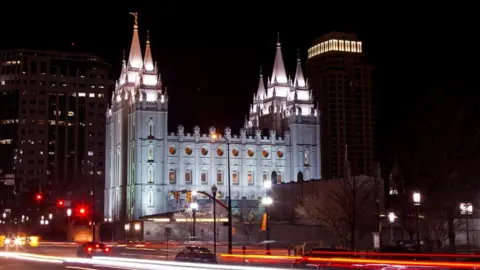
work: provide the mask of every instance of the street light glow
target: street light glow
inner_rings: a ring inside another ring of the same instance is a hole
[[[265,205],[269,205],[273,204],[273,199],[270,197],[266,197],[262,198],[262,204]]]
[[[473,212],[473,207],[472,203],[460,203],[460,208],[461,214],[466,215],[471,215]]]
[[[197,210],[198,208],[198,203],[197,202],[193,202],[190,204],[190,208],[193,210]]]
[[[421,201],[421,196],[420,192],[416,191],[413,194],[413,200],[415,205],[420,205]]]
[[[267,180],[268,181],[264,181],[264,188],[269,189],[272,187],[272,182]]]
[[[198,194],[196,190],[193,190],[191,193],[192,196],[197,196],[197,194]]]
[[[213,139],[217,139],[218,137],[218,135],[216,134],[212,134],[211,137]]]
[[[72,211],[69,207],[69,209],[67,209],[67,216],[70,217],[72,213]]]
[[[394,223],[395,221],[396,216],[395,216],[394,212],[389,212],[388,217],[390,223]]]

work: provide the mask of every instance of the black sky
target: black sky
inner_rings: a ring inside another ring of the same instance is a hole
[[[78,2],[63,2],[62,6],[37,3],[31,6],[10,3],[2,7],[0,49],[17,48],[68,50],[72,49],[98,54],[112,64],[114,79],[118,77],[123,50],[129,49],[132,32],[133,18],[127,12],[138,11],[142,43],[144,47],[146,29],[150,29],[154,60],[158,61],[164,82],[170,96],[169,113],[169,129],[175,132],[177,124],[183,124],[190,131],[194,124],[199,124],[204,132],[211,124],[221,129],[228,125],[237,132],[242,124],[253,94],[257,89],[259,67],[263,66],[266,77],[271,73],[275,48],[276,32],[280,32],[285,62],[289,72],[293,76],[297,48],[301,50],[302,59],[306,60],[306,50],[315,38],[331,31],[344,31],[358,33],[363,41],[367,56],[376,69],[375,91],[377,98],[380,150],[387,153],[392,135],[404,132],[401,125],[415,118],[412,109],[418,100],[432,85],[449,81],[474,85],[478,74],[478,32],[475,28],[475,16],[466,12],[474,7],[458,6],[458,13],[455,6],[418,8],[403,2],[372,6],[353,5],[347,1],[334,6],[323,2],[314,3],[294,1],[290,2],[222,2],[223,4],[188,3],[183,1],[173,4],[156,1],[137,1],[124,8],[120,2],[109,8],[106,3],[82,1]]]

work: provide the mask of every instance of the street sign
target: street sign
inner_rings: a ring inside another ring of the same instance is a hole
[[[167,237],[171,236],[172,230],[172,228],[170,227],[166,227],[165,230],[165,236]]]

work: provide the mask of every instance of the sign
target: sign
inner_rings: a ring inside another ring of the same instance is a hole
[[[165,230],[165,235],[166,237],[170,237],[172,232],[172,228],[170,227],[166,227]]]
[[[373,248],[377,250],[380,249],[380,236],[379,232],[374,232],[372,233],[373,235],[373,243],[374,247]]]
[[[263,215],[261,229],[262,231],[266,231],[267,223],[267,215],[265,212]]]

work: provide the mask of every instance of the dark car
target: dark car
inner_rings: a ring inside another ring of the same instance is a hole
[[[217,259],[215,254],[212,253],[209,249],[202,247],[198,247],[188,246],[190,247],[186,247],[176,255],[175,260],[176,261],[188,262],[205,263],[217,263]]]
[[[105,246],[104,244],[96,242],[88,242],[78,247],[76,253],[78,258],[79,257],[85,257],[89,258],[93,256],[106,256],[110,255],[110,248]]]
[[[303,257],[299,259],[296,259],[292,265],[292,268],[299,269],[329,269],[331,266],[331,262],[325,261],[325,262],[314,260],[309,260],[309,258],[350,258],[353,256],[348,251],[344,249],[324,248],[314,248],[309,251],[304,253]],[[339,265],[334,266],[330,269],[351,269],[351,267],[347,267],[343,268]]]

